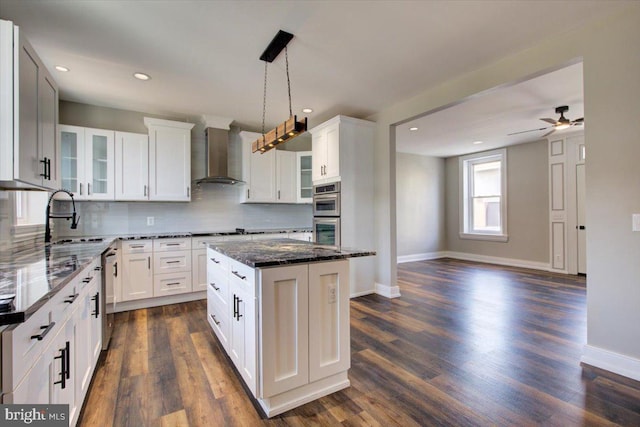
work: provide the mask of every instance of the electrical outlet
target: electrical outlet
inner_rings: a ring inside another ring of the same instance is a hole
[[[334,284],[330,284],[328,290],[328,303],[330,304],[334,304],[336,301],[336,285]]]
[[[632,214],[632,231],[636,232],[640,231],[640,214],[635,213],[637,214]]]
[[[151,216],[149,217],[147,217],[147,226],[153,226],[155,222],[155,218]]]

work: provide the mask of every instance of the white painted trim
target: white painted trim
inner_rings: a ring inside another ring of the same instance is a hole
[[[508,242],[508,235],[504,234],[489,234],[473,233],[469,233],[459,232],[459,238],[462,239],[478,240],[487,241],[491,241]]]
[[[144,117],[143,120],[144,123],[147,128],[150,128],[154,126],[171,127],[183,129],[190,130],[196,125],[192,123],[175,121],[146,117]]]
[[[397,298],[401,296],[399,286],[390,286],[375,282],[375,293],[379,295],[383,296],[387,298]]]
[[[456,259],[479,262],[486,263],[531,269],[547,271],[552,271],[549,263],[539,262],[524,260],[499,257],[467,253],[447,251],[445,256]]]
[[[397,257],[397,263],[404,263],[418,261],[437,259],[442,258],[447,256],[445,251],[439,251],[437,252],[420,253],[407,255]]]
[[[366,295],[369,295],[375,293],[375,290],[367,290],[363,291],[360,291],[355,293],[351,293],[350,295],[350,299]]]
[[[634,358],[607,350],[589,345],[585,345],[581,359],[581,362],[602,369],[630,378],[640,382],[640,359]]]
[[[117,302],[115,306],[115,310],[111,310],[112,304],[107,304],[107,312],[109,313],[113,311],[120,312],[166,305],[192,301],[206,299],[207,295],[206,291],[200,291],[196,292],[186,293],[137,300],[129,301]]]

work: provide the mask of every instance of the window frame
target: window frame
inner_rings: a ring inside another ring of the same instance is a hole
[[[507,242],[508,240],[507,223],[507,148],[500,149],[467,155],[459,157],[459,238],[466,239]],[[472,224],[473,219],[471,208],[473,201],[471,191],[473,183],[473,177],[471,173],[471,166],[491,162],[500,161],[500,186],[501,190],[500,199],[500,231],[484,231],[474,230]]]

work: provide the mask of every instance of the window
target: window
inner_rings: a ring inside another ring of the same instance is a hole
[[[506,149],[464,156],[459,158],[460,180],[460,237],[472,239],[506,241],[508,239],[506,223]]]

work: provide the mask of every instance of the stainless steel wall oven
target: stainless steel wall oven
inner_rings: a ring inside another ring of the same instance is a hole
[[[337,248],[340,247],[341,222],[340,217],[340,205],[341,201],[340,188],[340,182],[314,186],[313,205],[313,212],[314,216],[313,223],[313,228],[314,242],[320,244]]]

